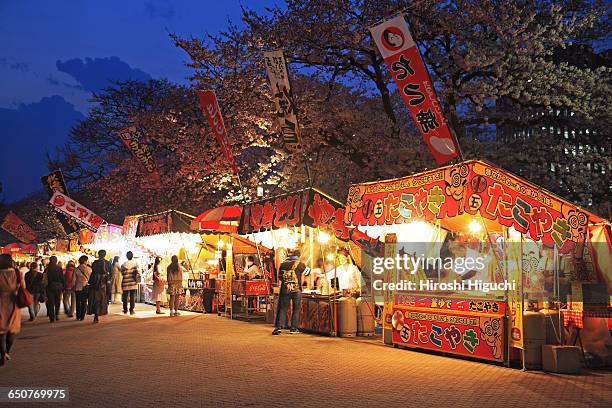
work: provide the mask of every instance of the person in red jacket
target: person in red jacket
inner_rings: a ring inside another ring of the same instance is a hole
[[[73,317],[75,309],[76,304],[76,300],[75,285],[76,281],[75,266],[73,261],[69,261],[64,271],[65,288],[63,295],[63,301],[64,311],[68,317]]]

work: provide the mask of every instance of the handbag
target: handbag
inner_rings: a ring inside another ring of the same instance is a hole
[[[29,291],[25,288],[22,283],[21,274],[17,269],[15,269],[18,286],[17,292],[16,303],[18,308],[23,308],[28,307],[32,305],[32,297]]]

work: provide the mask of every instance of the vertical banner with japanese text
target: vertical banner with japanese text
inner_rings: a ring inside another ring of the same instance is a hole
[[[200,104],[208,119],[209,124],[224,156],[234,173],[238,175],[238,171],[232,151],[227,132],[216,96],[214,91],[211,90],[197,91]]]
[[[525,348],[524,347],[523,318],[524,309],[523,288],[523,268],[522,237],[511,237],[509,229],[505,229],[507,237],[505,246],[507,275],[508,281],[515,283],[514,289],[508,290],[507,294],[509,311],[508,328],[510,346],[521,349]]]
[[[19,218],[16,214],[12,212],[7,213],[0,227],[5,230],[11,234],[20,241],[25,243],[29,243],[36,240],[37,236],[33,229],[27,224]]]
[[[41,181],[50,199],[57,190],[63,194],[68,195],[67,187],[61,170],[57,170],[41,178]],[[65,233],[69,235],[79,230],[80,228],[76,222],[63,214],[57,213],[57,217],[59,221],[64,229]]]
[[[118,131],[118,135],[130,152],[140,163],[151,178],[153,187],[161,186],[161,179],[156,167],[155,163],[149,148],[142,134],[136,125],[134,124]],[[145,182],[142,187],[146,187],[148,186]]]
[[[401,15],[369,29],[382,56],[394,79],[407,107],[437,163],[441,165],[459,156],[457,142],[446,122],[432,82],[403,16]]]
[[[297,111],[295,105],[288,74],[285,58],[282,49],[276,51],[264,52],[264,60],[269,79],[276,108],[276,115],[278,118],[285,147],[291,152],[298,151],[301,147],[301,136],[299,130],[297,118]]]

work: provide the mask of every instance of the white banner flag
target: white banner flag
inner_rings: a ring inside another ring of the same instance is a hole
[[[301,149],[301,137],[299,131],[296,110],[289,80],[285,59],[282,50],[277,51],[264,52],[264,59],[276,107],[276,112],[280,125],[284,144],[289,151],[295,151]]]

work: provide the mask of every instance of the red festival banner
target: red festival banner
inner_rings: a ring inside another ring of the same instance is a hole
[[[403,16],[400,15],[370,29],[371,33],[384,60],[389,68],[403,99],[429,148],[438,164],[443,164],[459,156],[458,145],[446,122],[432,82]]]
[[[5,217],[0,227],[5,230],[11,234],[20,241],[26,243],[36,240],[37,236],[33,229],[27,224],[19,218],[16,214],[11,211]]]
[[[345,223],[350,226],[369,225],[388,225],[406,223],[419,219],[433,222],[440,219],[443,227],[453,230],[466,229],[471,216],[480,215],[486,220],[491,220],[501,225],[514,228],[534,241],[539,241],[548,246],[556,246],[562,254],[569,252],[576,243],[585,242],[589,222],[601,222],[599,218],[508,172],[483,161],[468,161],[407,177],[390,180],[352,185],[349,190],[346,208]]]
[[[96,232],[104,220],[92,211],[83,206],[69,197],[58,191],[56,191],[51,198],[49,202],[55,210],[76,220],[80,224],[86,228]]]
[[[238,175],[238,171],[232,151],[231,147],[218,102],[214,91],[210,90],[198,91],[198,95],[199,101],[208,119],[209,124],[218,143],[223,155],[230,165],[234,173]]]
[[[136,125],[132,125],[119,131],[118,135],[127,147],[132,155],[140,162],[153,181],[155,186],[161,186],[161,180],[151,153],[147,144],[144,139],[142,134]],[[146,183],[144,185],[146,188]]]

